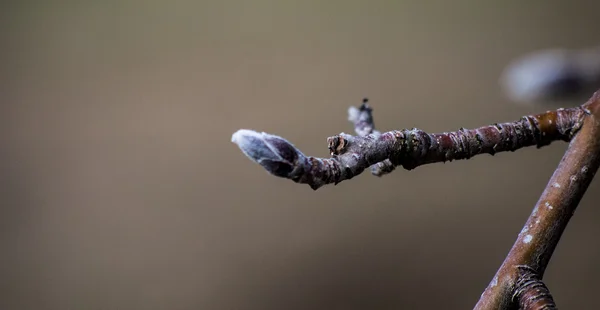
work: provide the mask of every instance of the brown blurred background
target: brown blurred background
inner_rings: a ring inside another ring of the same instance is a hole
[[[507,253],[565,149],[566,143],[444,164],[434,164],[377,178],[367,174],[317,191],[267,174],[261,167],[248,160],[230,140],[233,132],[243,127],[285,136],[308,155],[327,156],[326,137],[342,132],[353,132],[345,114],[349,105],[358,105],[363,96],[371,98],[377,127],[382,130],[416,127],[433,132],[514,120],[549,107],[513,105],[503,95],[497,81],[505,65],[524,53],[548,47],[582,48],[598,44],[598,1],[504,1],[493,4],[473,1],[120,1],[103,2],[47,1],[2,4],[0,12],[0,142],[0,309],[472,309]],[[591,308],[598,288],[600,248],[597,201],[600,182],[594,181],[556,251],[545,277],[561,309]]]

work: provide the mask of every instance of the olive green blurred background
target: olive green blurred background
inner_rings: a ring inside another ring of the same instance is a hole
[[[231,134],[242,127],[283,135],[308,155],[327,156],[326,137],[342,132],[353,132],[345,112],[367,95],[371,100],[378,129],[385,130],[415,127],[434,132],[515,120],[523,115],[545,111],[549,107],[510,104],[497,83],[505,64],[527,52],[550,47],[581,48],[598,44],[600,2],[582,1],[281,1],[121,1],[3,3],[0,12],[0,144],[0,309],[471,309],[503,260],[565,149],[565,143],[443,164],[434,164],[377,178],[367,174],[314,192],[307,186],[274,177],[247,159],[231,141]],[[600,286],[598,205],[600,182],[594,181],[560,242],[545,277],[561,309],[580,309],[591,305]]]

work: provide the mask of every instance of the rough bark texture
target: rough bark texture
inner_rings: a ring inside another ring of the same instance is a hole
[[[557,140],[569,141],[580,127],[585,113],[581,107],[566,109],[561,109],[532,116],[526,116],[515,122],[496,124],[469,130],[462,128],[457,131],[433,134],[429,134],[419,129],[396,130],[383,133],[373,132],[373,128],[367,129],[369,121],[358,121],[360,133],[372,131],[364,136],[354,136],[343,133],[326,139],[332,158],[318,158],[306,156],[285,139],[274,135],[247,130],[238,130],[231,138],[249,158],[263,166],[269,172],[277,176],[287,178],[299,183],[307,184],[315,190],[326,184],[335,184],[352,178],[371,166],[383,162],[374,169],[390,171],[390,166],[401,166],[409,170],[425,164],[463,159],[468,159],[479,154],[492,154],[505,151],[512,151],[529,146],[543,147]]]
[[[516,266],[519,270],[519,275],[512,298],[513,303],[519,305],[519,309],[528,310],[553,310],[557,309],[549,290],[539,277],[536,271],[527,266]]]
[[[458,131],[430,134],[418,129],[397,130],[381,133],[375,130],[370,108],[365,100],[360,108],[350,108],[348,117],[354,124],[358,137],[342,133],[327,139],[332,158],[318,158],[306,156],[285,139],[273,135],[247,130],[239,130],[231,138],[249,158],[261,165],[272,174],[310,185],[315,190],[324,185],[350,179],[371,165],[373,174],[392,171],[395,166],[401,166],[409,170],[425,164],[471,158],[476,155],[510,151],[529,146],[543,147],[556,140],[571,141],[565,154],[508,255],[476,305],[475,309],[509,309],[519,307],[526,309],[556,309],[554,301],[541,281],[547,265],[564,230],[600,165],[600,90],[586,104],[576,108],[555,110],[532,116],[526,116],[515,122],[496,124],[469,130],[462,128]]]

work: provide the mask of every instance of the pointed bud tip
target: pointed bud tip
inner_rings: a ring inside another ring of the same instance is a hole
[[[259,133],[252,130],[245,129],[241,129],[237,131],[232,135],[231,140],[234,144],[240,145],[246,137],[251,136],[260,136],[260,134]]]
[[[262,135],[256,131],[244,129],[240,129],[232,135],[231,141],[237,145],[244,154],[254,161],[258,161],[265,156],[269,157],[270,154],[265,154],[265,152],[270,153],[270,151],[266,147]]]

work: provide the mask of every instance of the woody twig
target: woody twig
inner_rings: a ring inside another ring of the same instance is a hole
[[[517,121],[449,132],[430,134],[416,128],[390,131],[383,133],[375,130],[371,109],[365,100],[360,108],[349,108],[349,120],[354,124],[357,137],[343,133],[327,138],[331,158],[319,158],[307,156],[282,137],[248,130],[240,130],[233,134],[232,139],[249,158],[262,166],[273,175],[308,185],[315,190],[326,184],[335,184],[352,178],[370,167],[373,174],[380,175],[391,172],[397,165],[409,170],[425,164],[471,158],[476,155],[511,151],[530,146],[542,147],[558,140],[570,142],[565,154],[509,253],[476,305],[474,309],[509,309],[518,307],[526,309],[555,309],[554,301],[542,281],[543,274],[564,230],[600,165],[600,90],[588,102],[579,107],[549,111],[541,114],[523,117]]]
[[[526,116],[517,121],[486,126],[474,129],[459,129],[458,131],[430,134],[416,128],[390,131],[382,133],[369,129],[360,129],[369,121],[361,121],[360,116],[370,115],[369,107],[364,106],[357,112],[351,110],[351,119],[359,132],[364,135],[355,136],[343,133],[327,138],[331,158],[318,158],[305,155],[284,138],[266,133],[243,129],[233,134],[232,141],[237,144],[244,154],[275,176],[291,179],[295,182],[306,184],[315,190],[327,184],[335,184],[355,177],[372,165],[376,165],[373,169],[374,173],[380,175],[390,171],[397,165],[409,170],[425,164],[471,158],[476,155],[511,151],[530,146],[542,147],[558,140],[569,141],[578,130],[585,114],[581,107],[551,111],[536,115]],[[358,118],[354,119],[352,113],[358,113]]]

